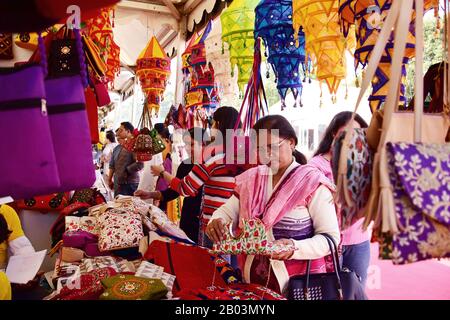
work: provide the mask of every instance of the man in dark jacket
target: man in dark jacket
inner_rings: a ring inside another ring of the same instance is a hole
[[[142,162],[137,162],[135,154],[126,149],[121,145],[119,145],[113,149],[113,155],[109,166],[110,168],[108,184],[112,190],[114,188],[115,192],[114,196],[121,195],[128,195],[132,196],[137,189],[140,180],[139,171],[143,169],[144,165]],[[117,137],[125,140],[133,138],[133,134],[134,128],[132,124],[128,122],[123,122],[120,127],[116,132]],[[114,180],[117,184],[115,188],[114,187],[113,176]]]

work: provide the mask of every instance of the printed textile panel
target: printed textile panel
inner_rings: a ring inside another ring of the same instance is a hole
[[[110,209],[99,217],[98,222],[100,230],[99,239],[99,249],[101,252],[135,247],[138,247],[140,240],[144,237],[141,216],[137,214],[125,212],[117,209]]]
[[[393,243],[392,258],[394,264],[402,264],[415,262],[428,259],[450,257],[450,144],[434,144],[388,143],[389,173],[394,195],[395,209],[399,225],[400,232],[393,235]]]

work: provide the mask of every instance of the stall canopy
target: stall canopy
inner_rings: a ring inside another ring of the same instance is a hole
[[[134,0],[132,1],[120,1],[116,6],[114,20],[114,38],[121,49],[120,57],[122,70],[134,71],[137,58],[142,50],[154,35],[161,46],[169,57],[173,58],[184,51],[186,44],[186,40],[196,32],[202,29],[210,19],[216,17],[226,6],[232,0]],[[123,85],[129,85],[129,82],[121,80],[115,82],[115,90],[120,92],[124,91]],[[131,78],[130,72],[126,75]]]

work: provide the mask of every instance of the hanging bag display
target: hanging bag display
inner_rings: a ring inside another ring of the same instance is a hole
[[[0,183],[0,197],[10,196],[16,199],[22,199],[32,197],[38,194],[48,194],[53,192],[60,186],[60,182],[48,117],[45,97],[44,72],[42,66],[34,64],[13,68],[0,68],[0,85],[2,92],[0,99],[0,134],[3,138],[0,148],[0,167],[2,171],[2,177]]]
[[[383,124],[383,130],[380,145],[381,150],[380,165],[380,178],[382,182],[380,194],[381,212],[381,231],[392,234],[392,250],[391,257],[394,264],[410,263],[433,258],[450,257],[450,222],[446,214],[450,207],[448,196],[450,192],[450,144],[445,144],[445,138],[449,125],[449,119],[444,115],[426,115],[427,122],[423,113],[423,49],[423,5],[422,1],[416,1],[416,34],[418,40],[416,46],[416,89],[414,114],[409,114],[410,129],[409,134],[401,133],[394,137],[389,135],[396,124],[392,116],[398,98],[392,95],[388,97]]]
[[[368,300],[359,278],[355,272],[347,270],[341,270],[338,256],[337,247],[333,239],[327,234],[321,234],[327,240],[333,260],[334,272],[328,273],[311,274],[311,259],[307,263],[307,270],[305,275],[291,277],[288,286],[288,300]]]
[[[372,212],[373,208],[370,205],[370,200],[379,185],[379,178],[377,174],[378,167],[372,165],[376,158],[371,147],[372,135],[375,130],[367,129],[369,130],[353,129],[353,123],[358,109],[366,91],[370,85],[371,81],[375,75],[377,67],[385,50],[386,44],[391,34],[391,30],[395,24],[400,7],[399,2],[394,2],[384,22],[383,27],[371,55],[367,69],[363,78],[360,92],[355,107],[353,115],[342,135],[335,144],[332,156],[333,175],[337,186],[337,196],[340,201],[342,214],[342,228],[348,227],[361,215]],[[367,227],[369,223],[364,226]]]
[[[95,180],[95,171],[93,163],[89,124],[86,109],[84,94],[84,86],[81,78],[86,75],[86,70],[79,31],[75,29],[76,44],[73,49],[77,54],[77,60],[81,65],[77,68],[85,71],[80,78],[79,74],[53,78],[49,77],[45,82],[47,98],[47,105],[49,116],[49,121],[58,168],[61,186],[57,191],[63,192],[77,189],[88,188],[94,184]],[[85,85],[88,79],[84,79]]]
[[[73,32],[64,25],[59,30],[56,34],[51,34],[50,52],[48,58],[48,76],[51,77],[74,75],[80,74],[80,65],[79,56],[77,48],[77,44],[73,36]]]

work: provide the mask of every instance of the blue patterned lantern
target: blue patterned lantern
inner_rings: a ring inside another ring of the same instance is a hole
[[[305,37],[304,33],[301,29],[298,34],[299,44],[297,48],[294,32],[292,18],[292,0],[262,0],[256,8],[255,34],[255,38],[261,37],[264,42],[266,51],[266,57],[268,54],[268,61],[271,65],[276,77],[278,91],[282,100],[282,108],[285,108],[285,99],[289,89],[291,89],[295,99],[300,100],[303,87],[300,72],[300,65],[305,75],[307,67],[305,52]]]

